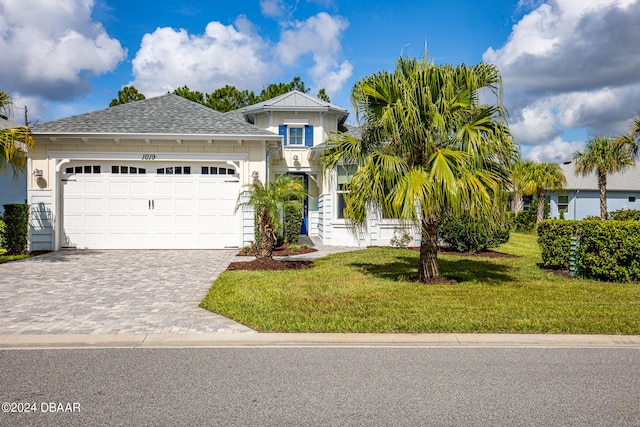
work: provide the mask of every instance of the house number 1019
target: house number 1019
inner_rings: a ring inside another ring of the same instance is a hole
[[[143,154],[142,156],[142,160],[155,160],[156,156],[155,154]]]

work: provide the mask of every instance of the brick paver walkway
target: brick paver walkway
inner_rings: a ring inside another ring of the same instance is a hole
[[[229,319],[202,309],[198,305],[219,273],[225,270],[234,257],[236,251],[226,250],[76,250],[50,253],[24,260],[0,265],[0,335],[31,334],[94,334],[251,332],[252,330]]]

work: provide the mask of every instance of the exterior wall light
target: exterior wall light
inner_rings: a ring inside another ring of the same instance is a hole
[[[251,177],[254,179],[258,179],[259,175],[258,171],[255,171],[255,170],[251,173]]]
[[[39,169],[34,169],[32,174],[33,174],[34,177],[42,177],[43,175],[43,170]]]
[[[294,161],[298,161],[299,160],[299,156],[296,154],[294,155],[292,156],[294,157],[292,157]]]

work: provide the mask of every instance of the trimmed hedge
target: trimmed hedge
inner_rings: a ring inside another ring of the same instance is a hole
[[[297,244],[300,235],[301,227],[303,222],[303,218],[302,205],[298,206],[286,206],[284,210],[284,219],[283,223],[284,229],[284,242],[288,244]]]
[[[631,220],[640,221],[640,210],[626,209],[619,209],[621,210],[614,211],[609,213],[609,219],[621,221],[626,221]]]
[[[622,282],[627,281],[640,281],[640,223],[636,221],[608,221],[583,221],[580,227],[580,246],[578,261],[587,277],[601,280]]]
[[[29,204],[4,204],[4,214],[3,219],[4,223],[4,227],[1,231],[0,240],[7,252],[7,255],[19,254],[27,251],[28,240]]]
[[[636,221],[590,220],[575,221],[563,220],[544,220],[537,226],[538,240],[542,254],[543,266],[549,268],[569,268],[569,261],[570,241],[572,236],[576,235],[580,236],[580,245],[578,251],[578,263],[586,277],[608,281],[640,281],[640,223]]]
[[[547,268],[569,268],[569,254],[571,237],[577,233],[581,221],[567,220],[548,219],[540,222],[537,227],[538,241],[541,251],[543,266]]]

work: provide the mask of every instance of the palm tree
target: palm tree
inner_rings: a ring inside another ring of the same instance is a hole
[[[35,145],[35,140],[28,126],[8,127],[0,126],[0,156],[0,174],[9,166],[15,174],[26,169],[26,164],[27,154],[31,152]],[[8,119],[13,109],[13,102],[10,96],[6,92],[0,91],[0,125],[4,122],[9,124]]]
[[[565,189],[567,184],[566,178],[559,164],[549,163],[546,162],[534,164],[531,174],[531,185],[532,193],[535,194],[537,201],[537,214],[536,225],[544,219],[544,208],[546,200],[546,192],[549,191],[557,192]]]
[[[493,197],[508,181],[506,167],[517,152],[505,123],[501,103],[501,80],[497,67],[487,64],[468,66],[434,65],[426,59],[399,58],[394,73],[380,72],[367,77],[355,85],[352,95],[354,109],[363,123],[363,135],[360,140],[340,133],[333,137],[323,155],[323,162],[329,169],[345,163],[359,166],[353,177],[342,187],[345,191],[345,215],[355,227],[364,223],[368,212],[375,207],[389,217],[420,224],[422,235],[421,241],[418,280],[425,282],[441,280],[437,257],[437,216],[441,211],[478,213],[491,211]],[[496,105],[484,105],[478,101],[481,88],[496,96]]]
[[[259,245],[252,241],[252,250],[257,259],[272,258],[272,254],[277,242],[278,234],[282,229],[281,216],[285,208],[289,206],[301,207],[301,203],[306,195],[303,185],[300,180],[290,175],[282,175],[264,184],[257,179],[251,184],[239,195],[236,208],[252,207],[255,211],[258,223],[259,235]]]
[[[529,160],[518,159],[512,167],[510,176],[511,180],[513,200],[514,202],[513,211],[516,215],[524,209],[524,205],[523,196],[533,194],[535,185],[532,179],[532,174],[535,167],[535,163]]]
[[[607,136],[597,136],[589,139],[584,151],[574,153],[573,158],[575,162],[575,169],[576,173],[586,177],[595,171],[597,178],[600,197],[600,215],[601,219],[606,219],[607,215],[607,201],[606,197],[607,175],[613,173],[622,172],[635,164],[635,156],[633,147],[627,143],[619,139],[614,140]]]

